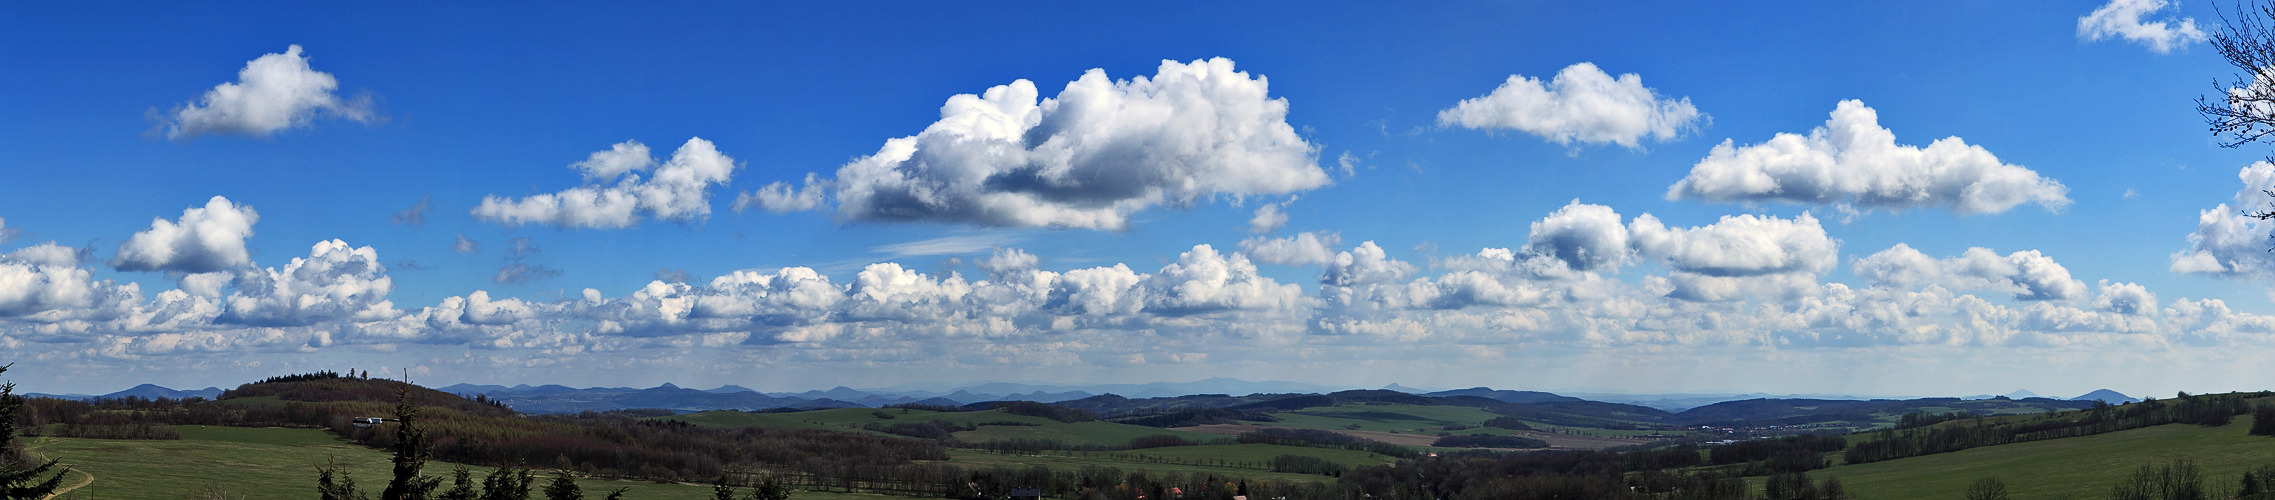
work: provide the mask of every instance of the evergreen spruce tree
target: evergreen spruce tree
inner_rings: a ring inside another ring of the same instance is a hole
[[[427,478],[421,476],[421,469],[430,452],[426,446],[424,432],[416,423],[418,412],[412,392],[412,386],[406,382],[398,391],[399,398],[394,417],[397,422],[393,461],[393,478],[382,494],[382,500],[427,500],[440,483],[441,477]]]
[[[340,464],[335,458],[328,457],[327,462],[319,466],[318,491],[321,500],[367,500],[367,496],[357,490],[351,474],[344,464]]]
[[[583,495],[575,479],[575,475],[565,468],[555,470],[555,475],[544,489],[547,500],[583,500]]]
[[[630,487],[620,487],[612,491],[605,497],[605,500],[624,500],[625,494],[629,491]]]
[[[470,471],[460,464],[453,471],[453,486],[436,497],[439,500],[476,500],[478,496]]]
[[[727,478],[722,475],[715,481],[714,488],[714,500],[735,500],[733,488],[727,484]]]
[[[787,500],[789,496],[787,489],[783,483],[776,477],[769,475],[764,478],[753,489],[750,496],[750,500]]]
[[[481,500],[529,500],[529,494],[534,481],[532,472],[516,463],[495,470],[484,479]]]
[[[12,382],[0,383],[0,499],[42,499],[58,489],[69,468],[55,470],[55,475],[42,481],[39,477],[56,468],[59,462],[55,459],[35,464],[15,440],[16,435],[15,424],[23,400],[12,393],[15,386]],[[4,373],[13,365],[0,365],[0,373]]]

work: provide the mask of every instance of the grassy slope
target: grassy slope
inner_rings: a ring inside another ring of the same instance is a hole
[[[1969,449],[1958,452],[1833,468],[1811,472],[1811,478],[1839,477],[1849,493],[1862,500],[1944,499],[1962,497],[1967,486],[1982,477],[1997,477],[2008,485],[2011,496],[2018,500],[2038,498],[2097,498],[2105,495],[2113,483],[2146,462],[2168,463],[2175,458],[2186,458],[2198,464],[2211,488],[2230,488],[2245,470],[2275,462],[2275,438],[2245,435],[2252,419],[2243,415],[2227,426],[2213,428],[2176,424],[2090,436]]]
[[[1063,423],[1040,417],[1013,415],[998,410],[967,412],[937,412],[921,410],[846,408],[790,413],[748,413],[736,411],[714,411],[657,418],[684,421],[704,426],[734,427],[812,428],[859,431],[861,426],[871,423],[886,425],[902,422],[924,422],[942,420],[961,425],[996,422],[1015,422],[1037,424],[1033,426],[982,426],[976,430],[955,433],[958,439],[975,442],[1015,439],[1050,439],[1070,444],[1112,446],[1126,445],[1134,438],[1151,435],[1177,435],[1196,442],[1221,440],[1221,436],[1106,422]],[[880,410],[893,419],[882,419],[875,416]]]
[[[349,464],[359,487],[375,497],[385,486],[390,473],[389,455],[382,451],[347,443],[319,430],[181,426],[182,440],[150,441],[53,438],[36,438],[29,442],[34,452],[62,460],[77,470],[94,475],[95,482],[70,493],[69,498],[178,498],[207,485],[220,485],[232,496],[250,500],[314,498],[316,467],[330,457]],[[645,482],[580,480],[583,490],[594,499],[617,487],[630,486],[629,499],[710,499],[711,487],[696,485],[663,485]],[[798,492],[793,498],[825,500],[869,500],[895,497]],[[447,477],[453,464],[430,461],[425,472]],[[491,469],[473,466],[477,480]]]

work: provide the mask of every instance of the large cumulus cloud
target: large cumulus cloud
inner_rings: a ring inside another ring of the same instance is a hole
[[[251,264],[251,259],[244,240],[253,235],[252,226],[259,221],[259,215],[249,206],[238,205],[221,196],[214,196],[204,206],[185,209],[179,219],[171,222],[161,217],[153,220],[149,228],[134,234],[118,247],[116,257],[111,263],[115,268],[126,271],[162,271],[192,273],[214,272]]]
[[[295,258],[281,268],[249,269],[237,273],[231,285],[236,291],[227,298],[225,312],[217,321],[258,326],[303,326],[342,320],[376,321],[390,318],[397,314],[386,297],[392,290],[393,282],[380,263],[376,250],[370,247],[353,247],[340,239],[315,243],[306,258]]]
[[[692,137],[659,166],[647,146],[632,140],[612,146],[610,150],[592,153],[586,160],[570,165],[584,176],[586,184],[556,193],[539,194],[519,199],[489,195],[470,213],[480,219],[509,226],[540,224],[566,228],[618,229],[636,226],[643,216],[685,223],[703,222],[710,215],[710,189],[728,182],[738,167],[734,159],[721,153],[711,141]]]
[[[2222,203],[2213,208],[2200,211],[2197,229],[2186,237],[2188,247],[2171,256],[2170,270],[2176,272],[2263,280],[2275,278],[2275,253],[2269,252],[2271,234],[2275,234],[2275,221],[2253,215],[2275,210],[2275,198],[2266,193],[2275,189],[2275,165],[2262,160],[2239,170],[2238,177],[2243,185],[2233,196],[2230,203]]]
[[[1722,203],[1750,203],[1847,204],[1868,209],[1904,210],[1939,206],[1963,214],[2000,213],[2024,203],[2035,203],[2049,210],[2060,210],[2071,204],[2064,185],[2022,166],[2005,163],[1984,149],[1952,136],[1923,147],[1896,144],[1894,131],[1879,126],[1875,110],[1854,99],[1840,102],[1824,126],[1815,129],[1807,136],[1781,132],[1766,142],[1739,147],[1726,140],[1693,166],[1690,174],[1670,187],[1665,197],[1671,200],[1693,199]]]
[[[1548,81],[1514,74],[1488,95],[1466,99],[1436,115],[1440,126],[1459,126],[1472,129],[1508,129],[1529,133],[1559,144],[1616,144],[1637,149],[1645,136],[1658,141],[1674,140],[1707,119],[1687,98],[1665,98],[1655,90],[1644,86],[1639,75],[1628,73],[1615,78],[1591,63],[1583,62],[1566,67]]]
[[[238,81],[223,83],[205,92],[196,102],[182,103],[166,113],[160,126],[168,139],[186,139],[208,134],[238,134],[252,136],[267,136],[286,129],[306,126],[319,116],[327,116],[361,122],[377,120],[370,97],[345,99],[336,94],[339,82],[330,74],[312,69],[300,46],[294,44],[283,53],[267,54],[248,62],[238,75]]]
[[[1969,248],[1957,257],[1935,259],[1905,244],[1900,244],[1857,260],[1852,266],[1856,275],[1870,285],[1910,288],[1933,284],[1957,290],[1991,290],[2009,294],[2016,300],[2034,301],[2053,300],[2073,300],[2086,296],[2086,284],[2073,278],[2065,267],[2036,250],[2018,251],[2002,256],[1987,248]]]
[[[51,242],[20,249],[0,255],[0,317],[24,316],[43,311],[66,308],[85,307],[91,305],[99,287],[115,286],[93,280],[91,272],[78,266],[84,254],[77,249],[58,246]]]
[[[737,203],[779,211],[821,207],[823,185],[832,190],[840,220],[945,222],[993,226],[1122,229],[1134,212],[1158,205],[1187,205],[1208,197],[1282,194],[1322,187],[1331,181],[1317,164],[1316,147],[1299,136],[1285,120],[1289,102],[1269,97],[1266,79],[1235,70],[1233,61],[1220,58],[1182,63],[1164,60],[1155,76],[1115,81],[1096,68],[1065,86],[1055,97],[1041,98],[1037,85],[1027,80],[951,97],[941,109],[941,118],[917,135],[888,140],[877,152],[842,166],[831,180],[809,179],[803,189],[776,182]]]

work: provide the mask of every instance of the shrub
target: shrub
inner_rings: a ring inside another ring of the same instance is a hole
[[[1483,423],[1484,427],[1492,427],[1513,430],[1535,430],[1522,421],[1516,418],[1503,416],[1505,417],[1496,417],[1488,420]]]
[[[1344,465],[1319,457],[1303,455],[1283,454],[1272,459],[1269,463],[1270,470],[1274,472],[1306,474],[1317,474],[1335,476],[1342,474],[1346,469]]]

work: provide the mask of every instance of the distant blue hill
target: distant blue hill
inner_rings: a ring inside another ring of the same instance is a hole
[[[1531,391],[1496,390],[1485,387],[1433,392],[1424,394],[1428,396],[1444,397],[1455,396],[1468,396],[1481,397],[1511,403],[1529,403],[1572,402],[1583,401],[1582,399],[1545,392]]]
[[[217,387],[192,390],[177,390],[147,383],[124,390],[102,395],[68,394],[59,395],[32,393],[25,394],[26,397],[43,397],[72,400],[109,399],[113,398],[136,397],[148,399],[168,398],[173,399],[184,399],[194,397],[212,399],[217,397],[224,391]]]
[[[2074,398],[2069,399],[2073,401],[2100,401],[2111,404],[2122,404],[2141,401],[2140,399],[2131,397],[2108,389],[2099,389]]]
[[[142,384],[129,389],[104,395],[103,398],[139,397],[152,399],[161,398],[172,398],[179,399],[193,397],[215,398],[220,395],[222,389],[215,387],[193,390],[176,390],[152,384]]]

